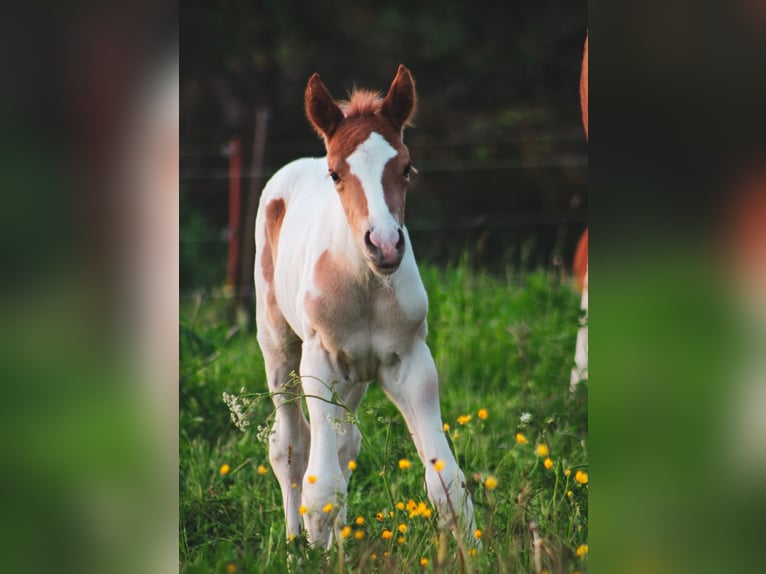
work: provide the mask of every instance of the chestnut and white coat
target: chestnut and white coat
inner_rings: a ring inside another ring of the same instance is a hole
[[[326,144],[326,158],[296,160],[275,173],[262,192],[256,223],[255,277],[258,341],[263,352],[269,388],[275,398],[276,420],[270,439],[269,459],[280,484],[289,539],[305,532],[310,543],[329,548],[346,520],[346,496],[350,474],[348,463],[357,457],[362,439],[358,428],[348,421],[345,407],[355,413],[371,381],[376,380],[402,413],[424,466],[427,492],[441,519],[457,535],[466,536],[474,531],[473,508],[463,477],[445,438],[440,410],[437,373],[426,339],[428,302],[404,222],[407,181],[414,170],[401,136],[416,108],[415,83],[408,69],[401,65],[384,99],[371,92],[357,90],[347,102],[336,102],[315,73],[309,80],[305,94],[306,115]],[[298,373],[309,416],[308,422],[299,403],[283,393],[292,371]],[[432,467],[435,460],[445,461],[440,473]]]

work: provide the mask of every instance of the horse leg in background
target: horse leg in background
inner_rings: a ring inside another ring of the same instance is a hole
[[[299,509],[301,501],[301,486],[307,463],[309,446],[309,427],[302,410],[300,399],[291,401],[292,395],[300,396],[301,390],[299,386],[287,388],[291,371],[297,371],[300,360],[300,342],[297,338],[289,345],[274,344],[268,333],[268,328],[259,329],[259,343],[263,352],[269,388],[276,410],[273,430],[269,437],[269,456],[272,468],[280,484],[287,527],[287,534],[289,539],[299,536],[302,530]]]
[[[583,283],[583,287],[581,305],[581,311],[584,311],[584,315],[580,320],[580,326],[578,330],[576,341],[575,360],[575,365],[572,369],[570,379],[570,391],[574,391],[578,383],[588,379],[588,271],[586,266]]]
[[[318,338],[314,336],[304,340],[300,369],[302,384],[309,413],[310,433],[310,449],[307,467],[303,480],[302,501],[307,510],[303,518],[309,542],[321,548],[329,549],[333,543],[336,527],[346,522],[346,480],[339,463],[339,432],[348,412],[344,407],[354,383],[338,382],[339,377]]]
[[[410,354],[402,357],[400,363],[383,369],[381,381],[384,391],[401,412],[413,437],[419,455],[425,467],[425,479],[428,497],[439,513],[442,524],[447,524],[455,536],[464,540],[473,540],[472,534],[475,530],[472,502],[465,486],[465,478],[454,457],[445,438],[440,410],[438,379],[434,362],[426,343],[421,341],[415,344]],[[444,467],[438,472],[434,467],[435,461],[444,461]]]

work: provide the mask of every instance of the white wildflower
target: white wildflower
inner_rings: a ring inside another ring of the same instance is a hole
[[[342,425],[342,421],[339,419],[332,416],[328,414],[326,417],[331,426],[339,435],[343,435],[346,433],[346,429]]]
[[[531,413],[527,412],[523,412],[520,416],[520,423],[525,425],[530,423],[532,419],[533,418]]]
[[[223,394],[223,401],[229,409],[231,418],[236,427],[243,432],[246,430],[250,423],[249,417],[246,412],[252,402],[250,400],[225,392]]]
[[[272,433],[271,424],[265,425],[258,425],[257,429],[256,438],[259,442],[263,442],[264,443],[268,442],[269,437]]]

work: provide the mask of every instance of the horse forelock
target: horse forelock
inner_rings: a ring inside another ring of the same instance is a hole
[[[355,89],[350,95],[349,100],[337,102],[340,108],[346,118],[353,118],[357,117],[370,116],[378,114],[383,104],[383,100],[380,93],[364,89]]]

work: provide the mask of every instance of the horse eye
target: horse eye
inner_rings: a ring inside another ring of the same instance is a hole
[[[331,170],[330,169],[329,174],[332,179],[334,183],[338,183],[340,180],[340,178],[336,171]]]

